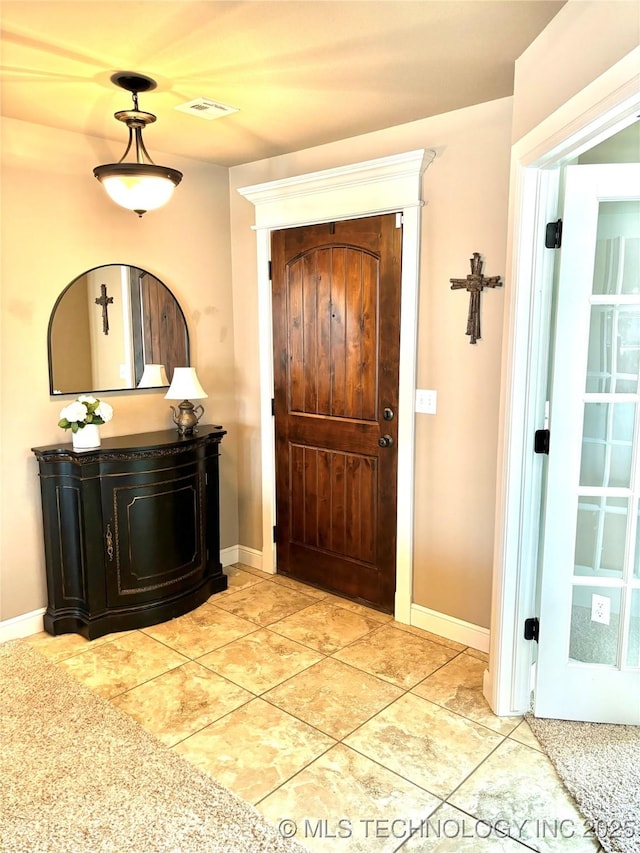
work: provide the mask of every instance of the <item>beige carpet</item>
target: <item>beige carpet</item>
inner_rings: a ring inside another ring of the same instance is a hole
[[[528,713],[526,719],[585,818],[584,832],[592,828],[604,849],[613,853],[640,853],[640,727],[589,723],[535,718]]]
[[[173,853],[302,853],[301,845],[285,839],[251,806],[161,744],[132,720],[70,677],[24,643],[13,641],[0,645],[0,850],[4,853]]]

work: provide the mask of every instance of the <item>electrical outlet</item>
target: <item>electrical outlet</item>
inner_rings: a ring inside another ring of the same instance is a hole
[[[420,413],[435,414],[437,406],[437,393],[435,390],[423,389],[416,389],[415,406],[415,412]]]
[[[611,599],[608,597],[595,594],[592,594],[591,613],[591,621],[592,621],[606,625],[610,625],[610,611]]]

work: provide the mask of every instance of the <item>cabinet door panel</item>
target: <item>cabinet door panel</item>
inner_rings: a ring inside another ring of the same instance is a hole
[[[128,562],[132,579],[138,584],[156,581],[160,571],[178,574],[200,561],[201,553],[197,521],[199,510],[197,483],[188,482],[163,490],[155,486],[145,490],[139,490],[129,502],[130,495],[118,492],[117,499],[122,506],[118,514],[119,518],[126,511],[126,536],[129,546]]]
[[[196,574],[204,575],[205,553],[202,476],[197,472],[144,484],[118,481],[110,490],[114,537],[113,555],[107,574],[107,597],[110,607],[143,600],[151,600],[170,593],[172,585],[178,590],[186,579],[194,580]]]

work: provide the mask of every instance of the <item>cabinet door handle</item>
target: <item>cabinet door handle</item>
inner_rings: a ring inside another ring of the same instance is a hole
[[[108,523],[105,536],[106,544],[106,548],[109,561],[113,560],[114,551],[113,544],[113,536],[110,525]]]

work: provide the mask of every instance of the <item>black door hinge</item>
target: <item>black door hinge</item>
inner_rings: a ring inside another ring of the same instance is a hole
[[[560,248],[562,240],[562,220],[560,219],[556,221],[547,223],[545,235],[545,247],[551,249]]]
[[[541,429],[535,431],[534,440],[534,452],[538,454],[549,454],[550,440],[550,429]]]
[[[537,642],[539,641],[539,617],[525,618],[524,629],[524,636],[525,640],[533,640]]]
[[[272,416],[275,416],[275,398],[272,398],[271,401],[271,412]]]
[[[272,281],[272,262],[273,261],[269,260],[268,265],[268,276],[270,281]]]
[[[276,527],[274,524],[273,529],[273,540],[274,544],[277,540],[276,539]]]

